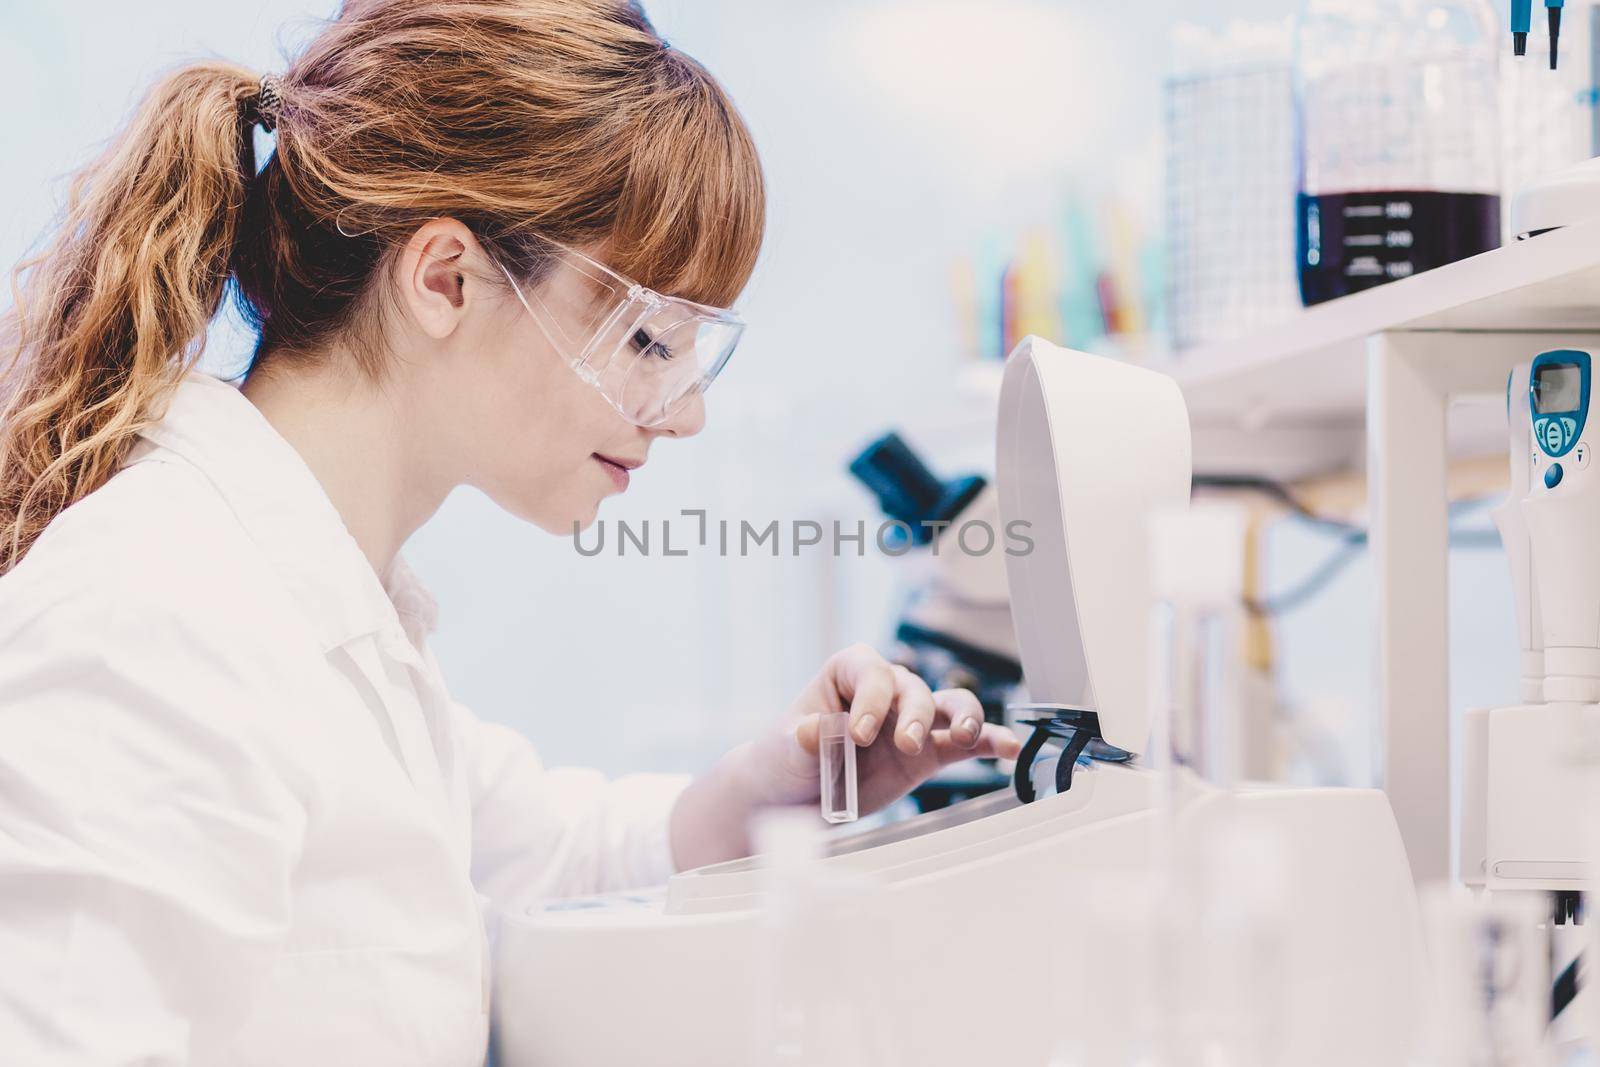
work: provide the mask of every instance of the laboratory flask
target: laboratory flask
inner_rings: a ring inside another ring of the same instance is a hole
[[[1302,302],[1307,306],[1399,279],[1495,248],[1501,239],[1500,129],[1496,22],[1485,0],[1304,0],[1295,33],[1296,132],[1298,144],[1297,257]]]

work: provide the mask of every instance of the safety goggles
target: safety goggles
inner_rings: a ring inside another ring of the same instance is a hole
[[[554,268],[541,273],[537,284],[521,285],[503,264],[498,264],[523,306],[557,351],[585,381],[596,387],[623,417],[642,428],[660,425],[682,409],[695,396],[705,391],[730,359],[745,326],[733,312],[658,293],[627,278],[579,251],[543,237],[555,260]]]

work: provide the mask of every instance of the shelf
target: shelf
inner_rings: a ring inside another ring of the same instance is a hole
[[[1179,381],[1196,423],[1229,423],[1253,432],[1289,423],[1361,424],[1366,401],[1366,338],[1384,331],[1568,332],[1600,328],[1600,221],[1565,228],[1296,313],[1275,327],[1249,337],[1199,347],[1180,353],[1164,368]]]
[[[1289,481],[1362,465],[1365,446],[1368,337],[1390,331],[1561,333],[1600,331],[1600,223],[1595,221],[1562,229],[1295,313],[1274,327],[1249,336],[1150,359],[1146,364],[1174,377],[1184,392],[1193,430],[1195,470],[1208,473],[1248,473]],[[1488,394],[1478,403],[1458,403],[1449,424],[1449,448],[1453,456],[1477,456],[1505,450],[1503,404]],[[963,381],[963,389],[986,402],[998,388],[1001,364],[973,364]],[[1542,347],[1536,338],[1528,339],[1529,358]]]
[[[1290,480],[1339,467],[1366,470],[1366,515],[1374,580],[1375,686],[1383,781],[1418,882],[1451,875],[1449,486],[1453,460],[1472,453],[1507,455],[1504,386],[1509,369],[1547,347],[1582,342],[1600,332],[1600,221],[1562,229],[1303,311],[1258,334],[1181,353],[1163,368],[1177,379],[1190,410],[1196,470],[1226,467]],[[1461,440],[1467,422],[1477,441]]]

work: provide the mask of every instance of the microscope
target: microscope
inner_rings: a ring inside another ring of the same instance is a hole
[[[1465,723],[1461,881],[1494,894],[1538,895],[1545,899],[1556,974],[1550,1009],[1556,1036],[1574,1025],[1583,906],[1591,847],[1593,756],[1600,713],[1600,562],[1595,559],[1594,540],[1600,528],[1600,479],[1587,438],[1593,365],[1591,352],[1566,349],[1543,352],[1509,376],[1508,396],[1511,490],[1494,515],[1511,565],[1521,653],[1521,704],[1467,712]]]
[[[900,526],[906,542],[896,554],[915,553],[917,581],[896,622],[894,658],[934,688],[967,688],[980,698],[988,721],[1003,722],[1003,711],[1023,679],[1012,622],[1003,553],[966,553],[958,542],[963,525],[975,522],[988,531],[1002,528],[998,495],[986,478],[972,473],[941,481],[898,433],[889,432],[867,446],[850,462],[849,472],[875,496],[885,516]]]

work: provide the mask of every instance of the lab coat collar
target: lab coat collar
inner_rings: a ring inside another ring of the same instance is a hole
[[[424,637],[433,633],[437,624],[437,602],[403,557],[397,554],[384,577],[383,585],[389,599],[405,627],[407,636],[420,646]]]
[[[435,604],[409,567],[398,556],[381,582],[323,488],[299,454],[233,385],[199,372],[190,372],[179,386],[163,419],[142,432],[150,447],[138,448],[128,462],[136,462],[164,448],[192,464],[210,481],[269,560],[309,618],[325,653],[363,635],[402,632],[414,641],[434,627]]]

